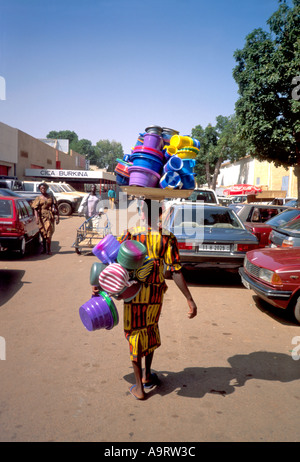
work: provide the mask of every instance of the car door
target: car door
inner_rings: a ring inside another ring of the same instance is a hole
[[[28,201],[24,200],[24,204],[27,211],[28,217],[28,226],[30,229],[30,234],[31,238],[38,234],[39,230],[38,226],[36,223],[34,212]]]
[[[24,232],[26,240],[30,240],[33,236],[33,217],[29,215],[28,211],[25,204],[26,201],[24,201],[20,200],[19,202],[18,200],[19,218],[20,224],[22,224],[24,228]]]

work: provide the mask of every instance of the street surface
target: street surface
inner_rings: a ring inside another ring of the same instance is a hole
[[[41,255],[37,252],[22,259],[0,256],[0,442],[7,442],[205,442],[256,442],[299,441],[300,403],[300,360],[294,359],[300,355],[300,327],[289,320],[285,313],[259,301],[253,292],[244,288],[238,275],[207,270],[194,272],[188,279],[189,287],[198,306],[198,316],[191,320],[187,318],[188,305],[173,281],[169,280],[160,323],[162,345],[154,354],[153,369],[161,380],[161,385],[147,392],[146,401],[138,401],[127,391],[134,380],[127,342],[123,334],[122,300],[115,302],[120,318],[119,325],[110,330],[87,331],[79,319],[78,309],[91,295],[89,280],[90,268],[96,257],[77,255],[72,247],[77,229],[83,221],[81,217],[74,216],[61,219],[53,237],[53,256]]]

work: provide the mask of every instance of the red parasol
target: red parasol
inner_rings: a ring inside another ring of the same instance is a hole
[[[238,184],[240,185],[235,185],[223,190],[223,194],[226,195],[240,195],[255,194],[259,192],[263,192],[261,188],[257,186],[245,184]]]

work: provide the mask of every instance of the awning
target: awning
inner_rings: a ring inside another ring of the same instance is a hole
[[[240,185],[236,185],[226,188],[223,192],[224,195],[241,195],[256,194],[263,191],[262,190],[261,188],[257,186],[245,184],[238,184]]]

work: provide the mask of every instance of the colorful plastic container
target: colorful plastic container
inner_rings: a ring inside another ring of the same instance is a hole
[[[179,175],[185,175],[189,174],[194,173],[194,169],[196,162],[196,160],[194,159],[181,159],[183,164],[182,168],[179,173],[181,174]]]
[[[141,153],[136,153],[132,155],[132,159],[133,165],[134,166],[142,167],[150,169],[160,174],[162,170],[163,166],[163,161],[157,156],[151,154]]]
[[[167,152],[170,156],[178,154],[177,153],[177,148],[174,146],[170,144],[170,145],[166,147],[166,150]]]
[[[173,171],[167,171],[162,177],[159,184],[162,189],[176,189],[180,188],[182,184],[181,180],[181,176],[177,172]]]
[[[106,295],[100,291],[98,296],[94,296],[80,307],[79,312],[80,318],[83,324],[88,331],[94,331],[100,329],[105,329],[109,330],[118,324],[119,320],[118,313],[113,301]]]
[[[128,240],[121,243],[118,254],[117,260],[120,265],[128,270],[134,270],[142,266],[146,257],[147,253],[147,249],[145,245],[140,242],[133,240]]]
[[[146,168],[134,166],[130,166],[129,169],[130,176],[129,181],[129,185],[131,186],[150,187],[155,188],[157,185],[160,179],[160,175],[152,170]]]
[[[163,131],[162,127],[161,127],[157,125],[152,125],[148,127],[145,130],[146,133],[150,134],[154,134],[161,135],[162,133],[162,129]]]
[[[99,284],[99,276],[102,270],[103,271],[107,266],[107,265],[101,262],[94,262],[91,267],[90,272],[90,284],[96,286],[100,285]]]
[[[193,146],[193,141],[191,137],[187,136],[174,135],[170,140],[170,144],[178,149],[188,146]]]
[[[165,127],[164,128],[163,126],[161,136],[162,134],[163,140],[165,145],[170,143],[170,139],[175,135],[179,135],[179,132],[176,130]]]
[[[171,156],[167,163],[164,165],[163,169],[165,173],[169,171],[174,171],[179,172],[183,167],[183,160],[179,157],[175,155],[174,155],[172,156]]]
[[[181,175],[182,189],[195,189],[195,174],[188,174],[186,175]]]
[[[124,302],[128,302],[132,300],[140,291],[142,287],[141,283],[140,282],[136,282],[136,283],[129,287],[124,288],[123,291],[116,295],[112,295],[118,300],[124,300]]]
[[[180,149],[182,150],[178,150],[176,155],[182,159],[195,159],[197,155],[197,152],[193,151],[189,149]]]
[[[121,292],[124,288],[129,287],[134,284],[134,280],[130,280],[130,276],[128,270],[118,263],[112,263],[105,268],[99,275],[99,284],[102,289],[107,293],[112,294],[117,294]]]
[[[155,133],[146,133],[144,136],[144,147],[147,147],[152,148],[157,150],[161,150],[163,146],[163,140],[161,136]]]
[[[140,133],[136,142],[136,145],[134,146],[138,146],[143,145],[144,139],[144,133]]]
[[[196,139],[192,138],[193,144],[193,146],[199,149],[200,147],[200,141]]]
[[[131,154],[124,154],[123,159],[124,162],[129,163],[131,162]]]
[[[163,160],[164,156],[163,152],[160,150],[155,149],[148,147],[142,146],[138,146],[134,148],[132,153],[131,156],[137,153],[141,153],[150,154],[156,156],[162,160]]]
[[[128,185],[129,183],[129,174],[128,167],[132,165],[132,163],[125,162],[124,160],[118,159],[117,158],[118,163],[115,169],[116,177],[116,182],[120,185]]]
[[[104,264],[108,264],[112,263],[116,261],[120,245],[118,241],[113,235],[109,234],[99,241],[99,243],[92,249],[92,253]]]

